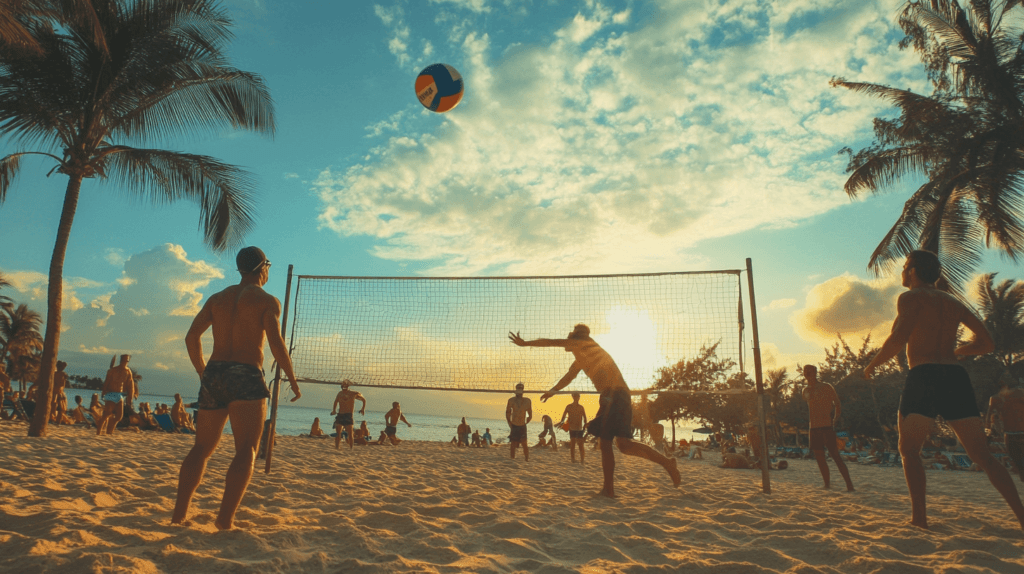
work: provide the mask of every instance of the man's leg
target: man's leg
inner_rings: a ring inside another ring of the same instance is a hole
[[[528,462],[529,460],[529,454],[528,439],[524,438],[521,442],[523,450],[524,458],[524,460]]]
[[[628,438],[622,437],[616,437],[616,444],[622,453],[629,456],[634,456],[647,459],[660,465],[666,470],[673,482],[674,486],[678,487],[681,481],[681,477],[677,468],[677,464],[674,458],[667,457],[659,453],[653,448],[643,443],[635,442]],[[605,446],[602,443],[602,452]]]
[[[817,463],[819,470],[824,482],[824,486],[826,489],[830,488],[830,471],[825,454],[825,449],[814,449],[812,452]]]
[[[351,450],[353,447],[354,442],[353,429],[353,425],[345,425],[346,437],[346,441]]]
[[[204,411],[203,416],[197,418],[197,427],[194,445],[184,459],[180,470],[176,505],[172,517],[172,523],[179,524],[185,520],[191,500],[203,478],[208,460],[216,448],[221,438],[228,413],[226,409]]]
[[[342,425],[334,424],[335,434],[335,445],[336,449],[340,449],[340,443],[342,435],[344,428]]]
[[[583,438],[577,438],[575,440],[577,444],[579,450],[580,458],[580,464],[583,465],[584,461],[585,442]]]
[[[826,445],[829,453],[835,462],[846,484],[848,492],[854,491],[853,485],[848,468],[839,452],[838,447],[835,442]],[[823,455],[821,459],[825,459]]]
[[[232,528],[234,515],[243,497],[252,475],[266,414],[266,402],[262,399],[257,400],[234,401],[229,404],[228,413],[231,423],[235,446],[235,455],[228,469],[225,484],[225,489],[219,514],[215,524],[221,530]],[[272,436],[267,440],[273,440]]]
[[[614,475],[615,463],[614,452],[612,446],[612,440],[603,438],[598,438],[601,452],[603,479],[603,485],[602,489],[598,494],[611,498],[615,498],[614,487]]]
[[[1007,502],[1024,530],[1024,507],[1011,475],[1003,465],[997,462],[988,449],[981,417],[971,417],[964,419],[946,422],[951,426],[967,452],[972,461],[985,471],[991,483]]]
[[[905,417],[900,417],[898,428],[899,436],[899,451],[902,458],[902,464],[911,500],[912,512],[911,524],[923,528],[928,528],[926,512],[926,478],[924,466],[920,457],[921,447],[931,431],[934,423],[933,419],[917,414],[912,413]]]

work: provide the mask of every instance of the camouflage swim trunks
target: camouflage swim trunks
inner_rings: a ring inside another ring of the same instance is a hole
[[[214,410],[226,408],[230,402],[238,400],[256,400],[265,399],[270,396],[270,391],[265,384],[263,371],[254,365],[227,361],[210,361],[204,370],[201,382],[198,404],[199,410]]]

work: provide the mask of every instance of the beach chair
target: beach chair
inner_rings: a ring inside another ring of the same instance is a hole
[[[178,432],[169,414],[164,413],[162,414],[154,414],[153,416],[162,429],[166,432]]]
[[[28,424],[31,420],[30,416],[25,410],[21,400],[3,399],[3,407],[10,407],[12,410],[14,415],[16,415],[24,422]]]

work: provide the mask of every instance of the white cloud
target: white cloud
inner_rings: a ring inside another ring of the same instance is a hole
[[[433,4],[446,4],[478,13],[490,12],[490,9],[487,5],[486,0],[428,0]]]
[[[837,334],[850,341],[869,335],[879,345],[888,334],[896,314],[896,299],[903,290],[897,279],[863,280],[847,273],[813,286],[808,293],[804,308],[796,311],[790,316],[790,322],[799,336],[808,341],[828,345],[835,342]]]
[[[117,248],[107,248],[104,258],[112,265],[117,266],[123,265],[125,258],[124,250]]]
[[[370,133],[393,129],[404,134],[370,151],[363,162],[341,170],[324,169],[313,185],[322,202],[320,224],[342,235],[376,237],[375,255],[386,259],[431,262],[430,274],[522,273],[651,270],[678,266],[695,242],[761,227],[781,228],[846,204],[844,162],[836,150],[870,135],[871,118],[880,113],[879,102],[828,86],[829,77],[840,76],[905,86],[923,82],[914,55],[898,51],[893,42],[895,0],[843,4],[803,1],[784,8],[751,0],[736,0],[712,6],[690,1],[663,6],[640,27],[623,29],[609,10],[592,1],[543,44],[493,46],[490,35],[474,30],[458,38],[467,93],[460,107],[444,116],[434,133],[415,134],[413,117],[393,117],[368,127]],[[395,10],[379,10],[391,30],[402,27]]]
[[[788,308],[793,306],[797,303],[795,299],[778,299],[770,302],[763,310],[769,311]]]

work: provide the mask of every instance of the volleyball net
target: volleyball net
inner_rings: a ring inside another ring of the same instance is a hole
[[[508,332],[519,333],[524,339],[565,338],[577,323],[589,325],[591,336],[614,358],[631,390],[651,388],[659,368],[696,356],[702,347],[717,344],[718,357],[731,359],[743,370],[743,311],[741,270],[718,271],[615,275],[520,277],[338,277],[297,275],[288,339],[295,372],[301,382],[336,384],[346,380],[357,386],[508,393],[520,381],[528,391],[546,391],[563,376],[574,358],[557,348],[519,348],[508,340]],[[591,382],[582,372],[565,391],[595,392]]]

